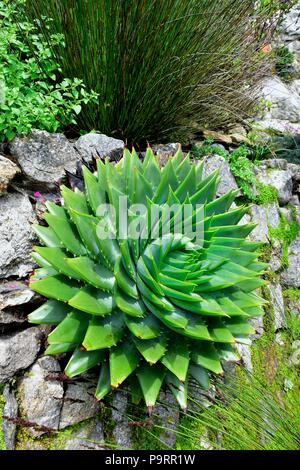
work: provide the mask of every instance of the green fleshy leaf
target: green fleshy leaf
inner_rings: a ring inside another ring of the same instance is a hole
[[[110,378],[110,371],[109,366],[107,362],[103,363],[102,364],[101,369],[97,386],[96,390],[95,395],[98,400],[100,400],[105,396],[111,391]]]
[[[89,316],[81,312],[73,311],[67,315],[65,319],[49,334],[48,339],[48,344],[74,343],[81,344],[85,336],[89,321]]]
[[[104,292],[100,290],[90,287],[84,287],[77,292],[69,301],[69,305],[77,309],[90,314],[103,316],[109,314],[113,310],[115,306],[114,297],[109,293]]]
[[[136,373],[141,387],[146,404],[149,407],[153,407],[155,404],[161,388],[164,378],[165,374],[162,367],[159,364],[151,366],[144,364],[140,367],[139,367]]]
[[[41,324],[45,324],[56,325],[63,321],[67,314],[71,312],[72,309],[67,305],[61,302],[54,300],[50,300],[45,302],[42,306],[37,309],[28,316],[28,320],[30,323]]]
[[[83,342],[83,346],[89,351],[100,349],[109,348],[116,345],[123,335],[124,323],[123,316],[121,312],[115,311],[111,316],[103,318],[94,318],[90,320],[86,335]]]
[[[54,275],[56,276],[47,277],[41,280],[34,281],[31,277],[30,288],[36,292],[46,297],[51,298],[65,302],[69,300],[80,291],[80,285],[75,281],[69,279],[62,275]]]
[[[119,344],[117,347],[111,348],[110,353],[109,360],[110,366],[111,386],[115,388],[119,386],[136,368],[139,362],[140,358],[137,350],[135,346],[132,342],[127,341]]]
[[[189,350],[186,341],[183,340],[177,337],[176,339],[169,343],[167,352],[161,360],[162,364],[174,374],[179,380],[184,381],[186,377],[189,365]]]
[[[134,343],[139,351],[145,359],[148,362],[152,365],[159,361],[165,353],[167,349],[167,342],[165,337],[162,335],[158,338],[147,340],[140,340],[136,338],[133,338]]]
[[[65,369],[65,374],[71,378],[75,376],[85,372],[90,369],[102,362],[104,358],[103,352],[99,351],[82,351],[78,348],[73,354],[68,363]]]

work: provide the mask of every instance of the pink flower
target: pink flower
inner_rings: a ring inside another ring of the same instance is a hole
[[[35,192],[34,195],[35,198],[39,198],[43,196],[42,195],[40,192]]]

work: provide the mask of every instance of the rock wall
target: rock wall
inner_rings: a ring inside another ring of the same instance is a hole
[[[15,139],[9,147],[6,155],[1,156],[0,179],[5,180],[0,197],[0,382],[4,388],[3,433],[7,448],[41,449],[48,448],[79,449],[102,449],[104,439],[112,442],[120,448],[130,448],[134,446],[132,435],[133,429],[127,418],[128,400],[126,394],[118,392],[107,406],[97,403],[93,395],[96,378],[93,374],[86,374],[79,380],[67,380],[62,373],[66,357],[44,357],[45,342],[49,327],[28,325],[26,316],[41,302],[41,298],[28,289],[28,276],[35,266],[30,254],[33,245],[36,241],[31,228],[32,223],[40,220],[45,209],[45,200],[57,200],[57,182],[62,178],[65,166],[71,171],[82,157],[87,160],[98,154],[118,158],[122,152],[125,143],[99,135],[88,135],[76,142],[71,142],[61,135],[51,135],[45,132],[35,131],[29,136]],[[274,326],[277,332],[285,327],[285,312],[283,289],[287,287],[300,288],[300,235],[287,247],[271,230],[280,230],[283,220],[293,223],[300,223],[299,185],[300,181],[300,166],[290,164],[283,160],[266,160],[256,167],[256,177],[262,184],[273,185],[277,190],[279,200],[263,205],[253,205],[241,223],[252,222],[258,225],[251,235],[252,240],[264,242],[263,259],[269,263],[270,283],[266,291],[274,313]],[[161,394],[161,402],[156,411],[157,417],[170,429],[159,437],[167,447],[173,447],[175,440],[174,429],[179,418],[178,410],[169,394]],[[218,195],[238,187],[226,160],[218,155],[205,156],[205,172],[209,175],[216,167],[221,169],[221,182]],[[243,345],[240,349],[243,365],[252,371],[251,347]],[[157,147],[162,164],[176,151],[177,145]],[[263,321],[260,317],[253,322],[256,332],[253,339],[258,338],[263,334]],[[297,304],[288,306],[294,314],[300,316]]]

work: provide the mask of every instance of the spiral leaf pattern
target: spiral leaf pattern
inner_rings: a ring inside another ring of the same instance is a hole
[[[48,338],[47,354],[72,353],[64,372],[70,377],[74,377],[96,366],[101,366],[95,395],[99,400],[123,383],[130,387],[135,401],[144,399],[148,407],[154,406],[161,388],[164,384],[172,391],[182,408],[187,408],[188,382],[195,381],[205,388],[209,387],[211,373],[222,374],[222,362],[239,360],[236,343],[248,343],[250,334],[254,331],[248,320],[262,314],[264,301],[255,292],[264,282],[260,277],[266,265],[257,261],[257,244],[245,239],[254,227],[250,224],[238,224],[248,209],[241,206],[231,208],[238,192],[232,191],[218,198],[214,197],[219,181],[218,171],[203,177],[203,164],[195,164],[179,150],[161,170],[157,158],[149,147],[142,162],[134,151],[125,150],[123,158],[115,165],[107,161],[97,160],[97,171],[93,173],[83,166],[84,192],[61,187],[62,206],[47,201],[46,226],[35,224],[34,229],[43,245],[35,247],[33,257],[40,266],[31,277],[30,288],[49,299],[28,317],[32,323],[56,325]],[[189,230],[183,232],[181,219],[177,217],[187,205],[190,210],[187,217]],[[127,201],[130,209],[124,212],[119,204],[122,198]],[[114,210],[105,213],[98,210],[109,205]],[[137,206],[143,205],[144,211],[134,211]],[[124,224],[131,229],[123,235]],[[177,211],[170,211],[170,207],[177,207]]]

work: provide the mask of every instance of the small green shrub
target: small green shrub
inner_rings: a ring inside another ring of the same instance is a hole
[[[83,80],[88,89],[93,89],[99,93],[98,105],[85,106],[79,118],[81,127],[85,129],[98,129],[105,133],[139,141],[185,140],[191,133],[207,125],[216,128],[239,118],[248,117],[255,107],[255,93],[258,82],[265,74],[270,58],[261,51],[270,32],[266,24],[267,8],[260,12],[256,10],[254,0],[192,0],[188,1],[176,0],[117,0],[113,1],[99,0],[27,0],[27,14],[39,19],[43,35],[48,39],[50,34],[44,26],[44,14],[53,19],[52,27],[54,32],[65,35],[65,47],[54,46],[55,55],[60,65],[63,76],[70,77],[76,76]],[[262,26],[259,38],[254,32]]]
[[[277,48],[274,50],[275,60],[276,60],[275,67],[277,72],[283,79],[287,80],[290,78],[292,78],[291,74],[291,70],[293,65],[294,57],[294,53],[289,50],[287,46],[284,46]]]
[[[295,208],[294,207],[293,216],[293,220],[294,221],[290,222],[280,213],[280,224],[278,228],[269,228],[269,234],[271,239],[275,239],[281,242],[282,248],[282,267],[288,267],[288,249],[291,242],[295,240],[298,234],[300,229],[298,224],[296,220]]]
[[[0,141],[11,140],[18,134],[29,133],[34,127],[54,132],[67,125],[75,123],[83,103],[89,103],[96,99],[96,94],[87,92],[81,79],[67,79],[57,80],[58,66],[52,55],[51,47],[63,46],[63,37],[59,34],[50,34],[52,24],[44,19],[44,25],[49,35],[49,43],[45,42],[32,23],[24,21],[24,11],[21,10],[24,5],[24,0],[17,0],[13,2],[1,0],[0,5]]]

